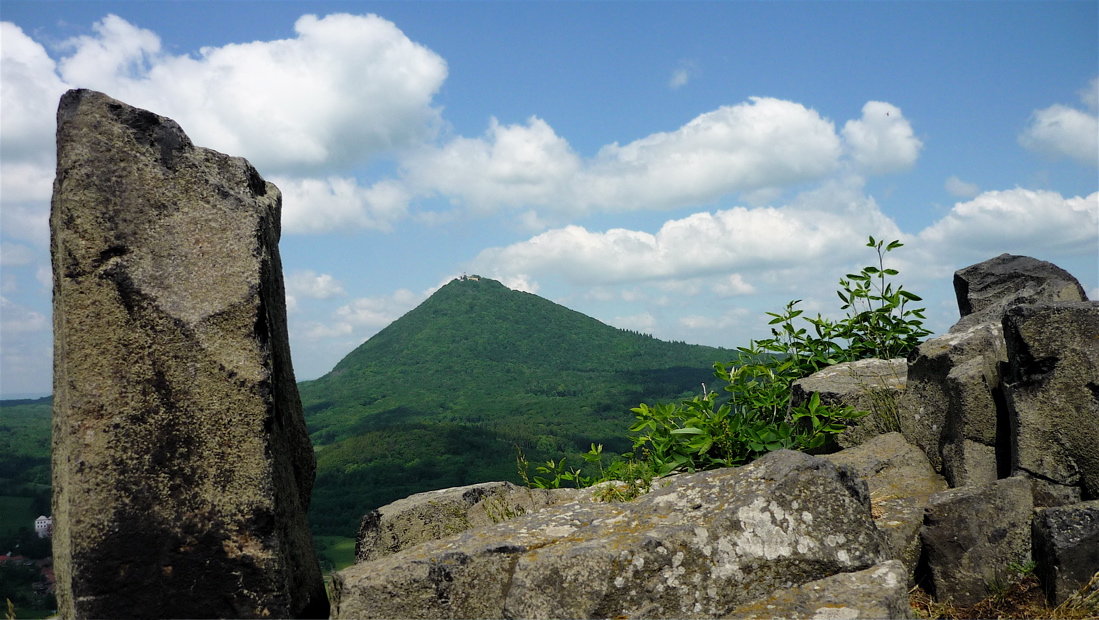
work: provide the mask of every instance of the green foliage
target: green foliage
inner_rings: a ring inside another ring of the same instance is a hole
[[[617,329],[534,295],[511,290],[490,279],[453,281],[345,357],[328,376],[298,384],[306,419],[318,460],[318,472],[309,514],[314,534],[354,536],[363,513],[416,492],[495,480],[522,482],[515,469],[514,445],[544,471],[530,471],[547,485],[574,486],[592,475],[583,456],[592,443],[605,445],[610,453],[626,452],[632,445],[620,430],[630,422],[629,407],[645,400],[673,400],[687,397],[695,385],[711,377],[713,360],[737,356],[734,350],[659,341],[647,335]]]
[[[839,296],[847,317],[834,322],[821,316],[805,317],[796,300],[787,304],[781,313],[769,313],[772,337],[738,348],[742,356],[737,362],[714,364],[715,376],[725,383],[726,398],[723,402],[703,385],[703,394],[675,404],[641,405],[633,409],[637,421],[630,428],[636,453],[659,475],[743,464],[779,448],[813,451],[826,450],[833,437],[865,414],[852,408],[822,405],[816,393],[809,402],[790,408],[790,392],[793,382],[833,364],[871,357],[887,358],[908,355],[930,332],[922,327],[923,309],[909,309],[907,303],[921,298],[886,280],[899,272],[884,266],[884,254],[903,246],[898,240],[887,244],[870,237],[867,246],[876,250],[878,262],[840,280]]]
[[[10,400],[0,401],[0,496],[47,497],[46,511],[40,514],[49,514],[48,501],[50,490],[50,466],[52,397],[34,400]]]

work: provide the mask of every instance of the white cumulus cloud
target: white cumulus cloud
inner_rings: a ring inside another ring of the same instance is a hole
[[[387,179],[379,181],[369,187],[361,187],[355,178],[332,176],[325,178],[297,178],[276,176],[270,178],[283,192],[283,207],[282,220],[284,230],[289,233],[318,233],[340,230],[369,229],[389,231],[397,221],[406,217],[410,197],[404,186],[393,180]]]
[[[908,170],[913,166],[923,145],[921,141],[915,137],[912,127],[899,108],[888,103],[876,101],[870,101],[863,106],[861,119],[848,121],[844,126],[842,133],[852,158],[858,169],[874,175],[893,173]]]
[[[329,274],[319,274],[311,270],[297,270],[285,275],[285,286],[287,293],[295,296],[316,299],[326,299],[347,294],[339,282]]]
[[[560,138],[544,120],[532,116],[525,125],[502,125],[493,117],[484,138],[456,138],[440,148],[426,148],[409,155],[403,162],[407,183],[425,193],[439,193],[449,197],[452,202],[465,205],[476,210],[485,210],[505,206],[550,205],[565,193],[580,167],[580,159],[564,139]]]
[[[173,55],[162,50],[158,35],[110,14],[93,26],[93,34],[70,39],[64,46],[69,53],[59,61],[59,76],[68,86],[100,90],[129,103],[175,119],[184,127],[195,143],[245,157],[263,171],[283,171],[295,167],[346,166],[430,139],[439,123],[439,112],[431,102],[447,75],[446,63],[436,53],[408,39],[394,24],[375,15],[334,14],[322,18],[305,14],[294,23],[295,38],[202,48],[197,55]]]
[[[747,270],[788,268],[814,261],[841,261],[864,245],[866,234],[894,238],[900,234],[895,225],[882,215],[876,204],[855,185],[830,184],[799,196],[787,207],[736,208],[697,213],[681,219],[667,221],[656,233],[618,228],[601,232],[574,225],[550,230],[529,239],[506,247],[487,249],[474,259],[473,266],[494,277],[517,273],[534,275],[553,274],[583,286],[662,280],[680,281],[695,277],[726,274],[727,278],[718,285],[724,295],[743,294],[752,288],[738,274]]]
[[[956,204],[945,217],[919,233],[919,239],[928,251],[941,251],[956,256],[994,255],[1004,252],[1016,254],[1086,254],[1099,255],[1099,192],[1083,197],[1066,198],[1053,191],[1035,191],[1017,188],[1012,190],[984,192],[972,200]]]
[[[1099,119],[1096,115],[1059,104],[1055,104],[1047,108],[1035,111],[1028,126],[1019,137],[1020,144],[1029,149],[1053,157],[1067,157],[1086,165],[1094,166],[1099,165]]]

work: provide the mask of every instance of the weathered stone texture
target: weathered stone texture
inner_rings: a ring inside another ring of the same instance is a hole
[[[91,91],[74,89],[62,97],[57,116],[57,169],[51,212],[55,348],[53,462],[55,564],[62,617],[197,617],[326,616],[327,600],[306,519],[315,466],[294,379],[287,338],[284,293],[278,248],[281,194],[246,161],[194,146],[175,122]]]
[[[1009,364],[1005,392],[1013,440],[1013,466],[1035,476],[1063,485],[1081,487],[1087,499],[1099,499],[1099,302],[1055,302],[1015,306],[1008,310],[1003,319]]]
[[[1089,582],[1093,575],[1099,573],[1099,499],[1070,506],[1037,510],[1033,524],[1033,555],[1038,563],[1036,571],[1052,605],[1059,605]]]
[[[960,313],[962,318],[950,331],[963,331],[979,323],[990,322],[998,323],[1005,310],[1012,305],[1049,301],[1086,301],[1087,297],[1078,281],[1071,274],[1051,263],[1024,256],[1005,254],[959,270],[954,274],[954,286]]]
[[[1031,558],[1031,520],[1033,509],[1030,480],[1024,477],[1013,477],[982,486],[973,486],[947,490],[933,495],[925,513],[925,523],[921,530],[921,537],[936,598],[941,601],[950,601],[958,605],[973,605],[991,594],[990,584],[1009,582],[1008,564],[1013,562],[1023,564]]]
[[[988,446],[989,440],[996,441],[998,415],[993,390],[999,389],[1000,382],[997,364],[1007,359],[1000,324],[982,323],[960,332],[951,332],[943,336],[925,341],[909,358],[907,387],[899,402],[899,423],[906,438],[923,449],[934,467],[943,473],[952,484],[974,478],[984,478],[981,468],[988,469],[983,463],[972,474],[964,470],[967,459],[952,450],[965,450],[965,439]],[[944,445],[948,446],[950,468],[944,469]]]
[[[792,588],[778,591],[763,600],[738,608],[726,617],[732,620],[852,620],[860,618],[875,619],[905,619],[913,617],[909,601],[906,570],[900,561],[892,560],[861,571],[838,574]]]
[[[860,444],[877,435],[900,430],[898,403],[906,388],[907,376],[907,361],[903,358],[889,360],[867,359],[833,365],[795,382],[791,390],[791,408],[808,401],[813,393],[817,393],[822,404],[848,406],[870,413],[837,437],[836,442],[842,449]]]
[[[489,482],[469,486],[444,489],[416,494],[374,510],[363,517],[357,537],[355,554],[357,562],[371,561],[426,541],[440,539],[476,527],[494,524],[556,505],[579,500],[590,495],[590,491],[570,488],[554,489],[534,489],[517,486],[509,482]]]
[[[789,451],[777,451],[743,467],[677,476],[666,486],[630,503],[573,503],[418,545],[375,561],[357,564],[339,573],[334,582],[336,618],[587,617],[716,617],[773,592],[842,572],[860,571],[881,561],[881,536],[872,525],[866,483],[823,459]]]
[[[824,457],[839,466],[845,467],[867,482],[871,500],[873,521],[884,536],[884,556],[902,562],[910,578],[914,575],[921,553],[920,529],[924,519],[924,511],[933,494],[946,490],[948,485],[942,477],[934,471],[924,453],[918,448],[906,442],[901,434],[894,432],[875,437],[863,444]]]

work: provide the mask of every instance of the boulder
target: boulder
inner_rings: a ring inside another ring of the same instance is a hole
[[[281,193],[245,160],[195,146],[175,122],[88,90],[72,90],[62,96],[57,114],[57,168],[50,215],[54,305],[53,530],[59,612],[62,617],[327,617],[328,603],[306,516],[316,469],[291,365],[279,251]]]
[[[1033,556],[1038,561],[1036,572],[1052,605],[1058,605],[1085,586],[1094,575],[1099,574],[1099,499],[1074,505],[1037,510],[1033,523]]]
[[[933,495],[925,511],[925,522],[920,534],[935,596],[938,600],[964,606],[975,604],[991,594],[994,586],[1010,581],[1009,563],[1023,564],[1031,559],[1031,521],[1033,505],[1029,478],[1013,477],[985,485],[950,489]]]
[[[949,482],[955,485],[973,480],[987,480],[989,470],[996,461],[997,426],[999,418],[996,392],[1000,386],[998,363],[1007,359],[1000,324],[982,323],[963,331],[952,331],[942,336],[925,341],[909,358],[907,387],[898,404],[901,431],[909,441],[924,450],[935,469],[943,472]],[[944,446],[949,458],[944,462]],[[986,446],[983,451],[972,443]]]
[[[534,489],[517,486],[509,482],[490,482],[467,486],[444,489],[416,494],[384,506],[365,515],[361,523],[356,542],[355,554],[357,562],[371,561],[426,541],[440,539],[472,528],[501,522],[554,505],[575,501],[591,495],[589,491],[577,489]]]
[[[961,319],[950,331],[963,331],[979,323],[999,323],[1001,317],[1010,305],[1050,301],[1086,301],[1087,298],[1081,285],[1071,274],[1051,263],[1024,256],[1005,254],[959,270],[954,275],[954,285]]]
[[[833,365],[795,382],[791,390],[791,408],[807,402],[814,393],[818,393],[822,404],[854,407],[858,411],[870,412],[867,416],[858,420],[856,424],[837,436],[836,441],[840,447],[847,448],[861,443],[877,435],[900,430],[897,404],[905,389],[907,377],[907,361],[903,359],[884,360],[872,358]]]
[[[1012,464],[1017,469],[1061,485],[1080,486],[1086,499],[1099,499],[1099,302],[1053,302],[1014,306],[1008,310],[1003,319],[1008,361],[1005,394],[1012,432]]]
[[[847,620],[861,618],[913,618],[909,600],[906,570],[900,561],[892,560],[861,571],[838,574],[788,589],[778,591],[763,600],[737,608],[727,618],[741,620],[799,619],[810,620]]]
[[[725,616],[738,606],[788,588],[839,573],[866,569],[881,561],[881,536],[873,526],[866,483],[824,459],[786,450],[773,452],[746,466],[677,476],[662,488],[629,503],[576,503],[550,508],[490,526],[472,529],[442,540],[426,542],[371,562],[359,563],[338,573],[333,581],[335,618],[573,617],[578,618],[629,616],[700,618]]]
[[[863,444],[825,457],[840,467],[844,467],[866,481],[870,495],[874,522],[884,536],[884,557],[901,561],[910,580],[915,572],[921,553],[920,529],[923,523],[925,509],[932,495],[947,489],[947,482],[933,470],[925,454],[916,447],[906,442],[902,435],[894,432],[875,437]]]

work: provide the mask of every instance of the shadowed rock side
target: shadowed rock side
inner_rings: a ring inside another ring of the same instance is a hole
[[[287,340],[284,293],[278,248],[281,194],[245,160],[194,146],[175,122],[91,91],[74,89],[62,97],[57,116],[57,170],[51,210],[55,352],[53,443],[54,551],[59,610],[62,617],[326,617],[329,606],[305,517],[316,465],[303,420]]]

